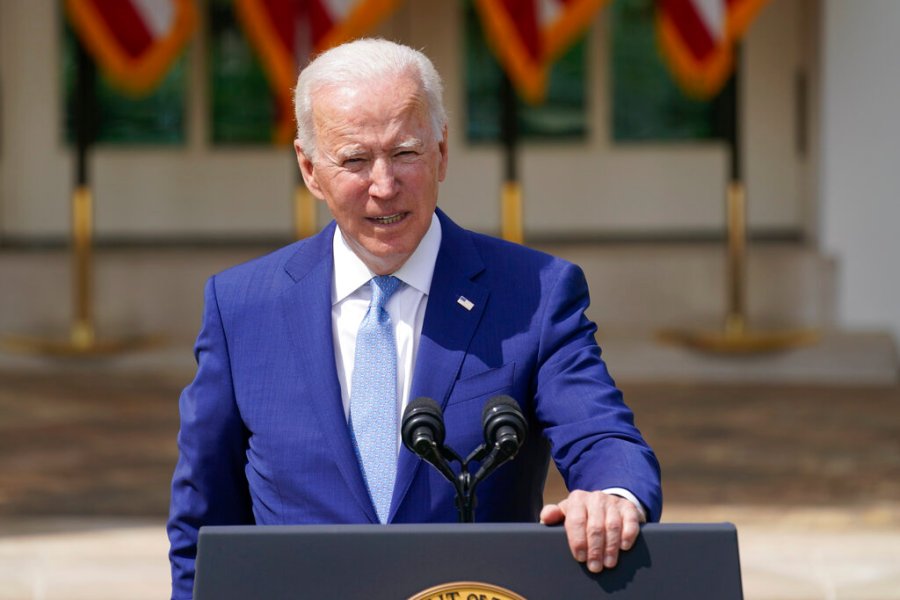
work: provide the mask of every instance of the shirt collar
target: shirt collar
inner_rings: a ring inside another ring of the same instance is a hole
[[[433,214],[429,228],[416,249],[403,265],[393,275],[409,286],[428,296],[442,237],[441,226],[437,215]],[[335,230],[333,241],[334,275],[332,290],[332,303],[337,304],[352,294],[371,279],[375,275],[351,249],[338,226]]]

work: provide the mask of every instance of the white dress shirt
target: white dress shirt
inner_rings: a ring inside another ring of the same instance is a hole
[[[397,351],[397,383],[398,415],[402,415],[409,398],[414,367],[432,278],[442,236],[438,217],[433,215],[430,227],[414,252],[394,275],[403,282],[389,299],[385,307],[390,317],[394,331]],[[371,300],[371,289],[367,282],[375,275],[352,250],[337,226],[333,239],[334,273],[332,284],[332,323],[336,364],[345,416],[349,416],[350,398],[354,365],[357,333]],[[398,429],[397,436],[399,449],[400,438]]]

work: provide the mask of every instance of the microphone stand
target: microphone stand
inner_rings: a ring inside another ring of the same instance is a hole
[[[500,444],[496,444],[490,447],[486,444],[482,444],[464,460],[448,446],[435,447],[435,451],[444,459],[445,464],[450,461],[455,461],[461,466],[458,475],[447,464],[446,468],[438,467],[438,471],[453,485],[456,492],[456,499],[455,503],[458,511],[460,523],[474,523],[474,513],[477,502],[476,491],[478,484],[482,481],[494,470],[506,461],[510,456]],[[470,464],[476,461],[483,461],[476,472],[472,473],[469,468]],[[437,466],[435,462],[429,461],[433,465]]]

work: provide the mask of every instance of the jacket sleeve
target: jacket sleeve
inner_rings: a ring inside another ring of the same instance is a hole
[[[535,382],[535,411],[551,447],[551,454],[569,489],[597,490],[623,488],[633,493],[646,509],[648,520],[659,521],[662,507],[659,463],[634,423],[634,418],[608,371],[595,338],[596,326],[584,314],[589,304],[588,287],[581,268],[560,260],[561,265],[557,279],[550,287],[540,320],[540,335],[537,374]]]
[[[204,309],[201,328],[195,347],[195,356],[198,366],[194,380],[183,391],[179,401],[180,429],[178,436],[179,456],[173,477],[169,518],[167,528],[170,544],[170,560],[172,572],[172,599],[188,599],[192,597],[199,528],[204,525],[249,524],[253,522],[248,487],[245,474],[247,435],[236,404],[233,388],[227,337],[223,325],[216,290],[216,280],[212,277],[206,284]]]

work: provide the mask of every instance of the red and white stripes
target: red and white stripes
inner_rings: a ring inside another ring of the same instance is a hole
[[[659,38],[664,56],[681,87],[691,95],[703,98],[713,96],[721,89],[732,70],[734,46],[743,34],[758,11],[769,0],[656,0]]]
[[[550,66],[577,38],[590,24],[596,13],[608,0],[476,0],[476,5],[488,40],[495,54],[521,96],[529,102],[539,103],[546,95],[547,75]]]
[[[197,15],[193,0],[66,0],[67,14],[79,38],[111,81],[125,91],[137,95],[151,91],[165,74],[171,64],[189,40],[196,25]]]

